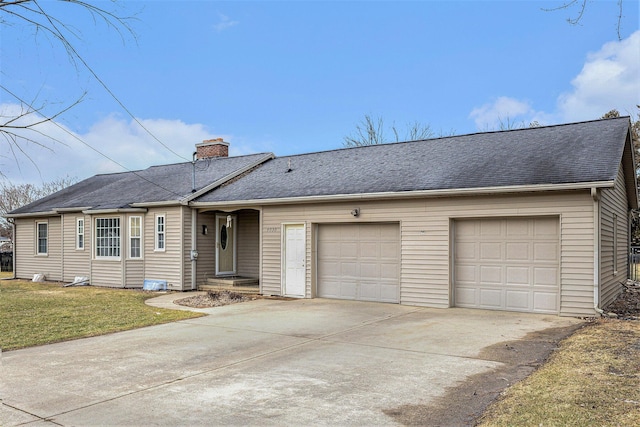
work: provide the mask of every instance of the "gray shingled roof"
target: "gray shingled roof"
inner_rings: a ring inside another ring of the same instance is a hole
[[[98,175],[92,177],[16,210],[11,214],[18,214],[50,211],[54,209],[88,207],[94,210],[107,209],[128,208],[134,203],[141,203],[171,201],[178,201],[191,194],[193,176],[192,162],[155,166],[140,171]],[[241,169],[251,165],[268,155],[264,153],[244,156],[199,160],[196,164],[196,189],[198,190]]]
[[[509,131],[481,133],[418,141],[343,149],[275,158],[267,161],[246,175],[194,199],[198,202],[225,202],[319,196],[503,187],[614,181],[622,158],[630,120],[624,117],[612,119]],[[12,212],[16,214],[44,212],[64,208],[90,207],[95,210],[102,209],[129,208],[132,204],[180,200],[192,193],[192,163],[181,163],[153,167],[137,172],[97,175]],[[265,153],[246,156],[212,159],[197,162],[196,188],[200,189],[264,158]]]
[[[196,202],[215,202],[321,196],[428,190],[442,190],[550,184],[565,184],[615,180],[622,157],[629,124],[628,117],[562,125],[506,131],[481,133],[420,141],[352,148],[276,158],[267,162],[245,177],[197,198]]]

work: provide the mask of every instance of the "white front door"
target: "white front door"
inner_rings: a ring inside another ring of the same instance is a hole
[[[236,275],[236,245],[235,245],[237,225],[237,217],[234,215],[216,215],[216,275]]]
[[[305,227],[302,223],[293,225],[284,225],[283,242],[283,286],[285,295],[303,297],[305,296],[306,274],[306,261]]]

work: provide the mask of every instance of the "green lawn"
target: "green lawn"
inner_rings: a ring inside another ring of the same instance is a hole
[[[137,290],[116,289],[93,287],[63,287],[58,283],[37,283],[21,280],[0,280],[0,348],[4,351],[32,346],[104,334],[202,316],[202,314],[193,312],[163,309],[147,306],[144,300],[161,294]]]

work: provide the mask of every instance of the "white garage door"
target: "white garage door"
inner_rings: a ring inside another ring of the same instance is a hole
[[[319,297],[355,300],[399,303],[400,250],[399,229],[398,224],[326,224],[318,226],[318,264],[317,293]]]
[[[540,217],[540,218],[460,220],[455,222],[454,259],[454,297],[456,306],[463,307],[527,312],[558,313],[559,300],[559,218]]]

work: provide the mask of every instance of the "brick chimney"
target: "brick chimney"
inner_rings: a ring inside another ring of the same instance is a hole
[[[224,141],[223,138],[215,138],[217,139],[204,140],[202,143],[196,144],[196,158],[201,159],[221,157],[228,157],[228,153],[229,143]]]

